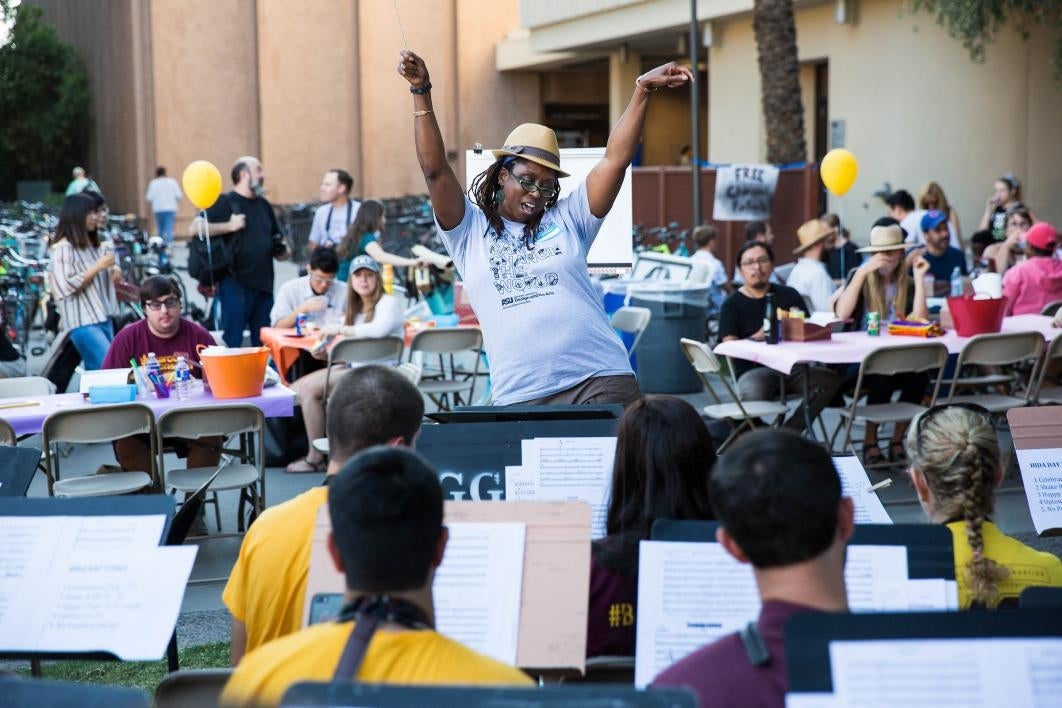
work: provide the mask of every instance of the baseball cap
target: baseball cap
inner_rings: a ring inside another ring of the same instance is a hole
[[[944,213],[938,210],[928,210],[922,217],[920,224],[920,226],[923,232],[935,229],[941,224],[946,222],[948,218]]]
[[[370,256],[364,254],[353,259],[351,263],[349,272],[352,274],[361,269],[368,269],[376,273],[380,273],[380,269],[379,264]]]
[[[1055,227],[1046,222],[1040,222],[1033,225],[1025,234],[1025,240],[1034,247],[1041,250],[1051,250],[1055,248],[1058,242],[1058,233]]]

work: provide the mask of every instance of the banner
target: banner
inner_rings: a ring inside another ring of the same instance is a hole
[[[770,218],[772,199],[777,184],[779,169],[771,165],[731,165],[718,168],[716,174],[715,198],[712,218],[717,221],[742,221],[765,220]]]

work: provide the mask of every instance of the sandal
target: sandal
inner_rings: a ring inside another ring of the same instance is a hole
[[[876,445],[868,446],[864,445],[863,456],[863,461],[864,467],[870,467],[883,465],[886,461],[885,457],[878,446]]]
[[[904,444],[901,442],[892,441],[890,445],[889,461],[893,463],[906,465],[908,461],[908,458]]]
[[[308,458],[304,457],[297,460],[286,466],[285,472],[297,474],[302,473],[324,472],[326,464],[324,460],[317,463],[311,462]]]

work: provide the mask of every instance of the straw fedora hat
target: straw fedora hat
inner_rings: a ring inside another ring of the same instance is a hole
[[[896,250],[902,250],[906,248],[904,241],[904,231],[897,225],[890,225],[886,226],[879,226],[872,228],[870,235],[870,245],[856,250],[861,253],[869,253]]]
[[[793,254],[799,254],[828,237],[834,233],[834,229],[818,219],[813,219],[806,222],[797,229],[797,237],[800,244],[798,248],[794,249]]]
[[[507,137],[503,147],[492,151],[493,156],[498,159],[508,156],[519,157],[539,164],[555,171],[558,177],[568,177],[569,174],[561,170],[559,163],[559,148],[555,132],[548,127],[532,123],[518,125]]]

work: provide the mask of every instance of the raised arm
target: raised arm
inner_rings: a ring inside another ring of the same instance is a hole
[[[625,172],[632,160],[643,130],[650,93],[660,88],[671,88],[686,85],[694,80],[690,69],[670,62],[638,77],[630,102],[609,136],[604,157],[588,174],[586,181],[590,211],[595,217],[602,218],[608,214],[621,187]]]
[[[424,60],[410,50],[402,50],[398,72],[410,83],[411,89],[423,92],[413,92],[413,113],[415,141],[417,156],[428,190],[435,215],[442,227],[448,230],[457,226],[463,218],[465,209],[464,192],[446,157],[442,136],[434,113],[429,76]]]

